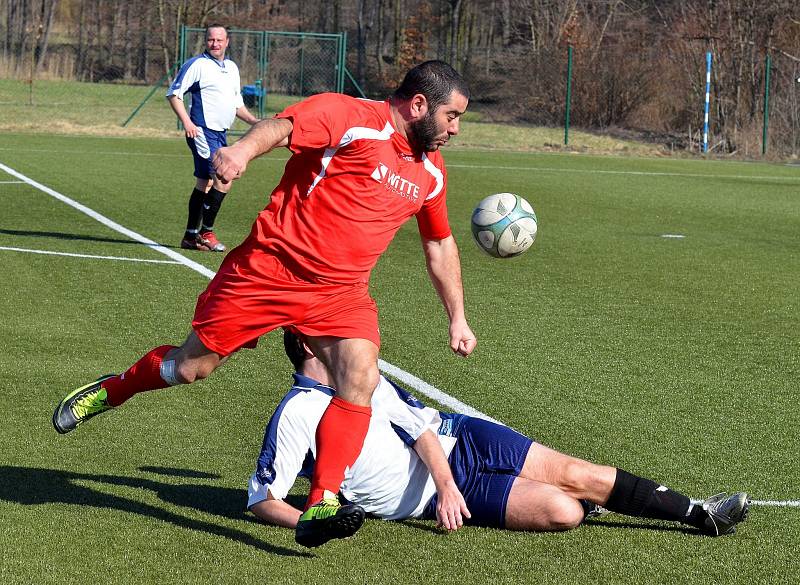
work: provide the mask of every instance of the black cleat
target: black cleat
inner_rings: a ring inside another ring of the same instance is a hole
[[[308,509],[301,515],[296,528],[295,540],[300,545],[311,548],[320,546],[332,539],[348,538],[357,532],[364,522],[365,512],[362,507],[354,504],[342,505],[335,494],[326,490],[321,501]]]
[[[116,375],[111,374],[103,376],[97,380],[73,391],[62,400],[54,412],[52,421],[57,432],[65,434],[73,430],[82,422],[112,408],[108,403],[106,390],[101,386],[102,382]]]
[[[705,521],[704,526],[700,529],[702,533],[711,536],[718,536],[735,533],[736,525],[746,519],[749,508],[749,501],[746,493],[741,492],[728,496],[724,492],[710,497],[703,502],[702,507],[707,513],[708,517]]]

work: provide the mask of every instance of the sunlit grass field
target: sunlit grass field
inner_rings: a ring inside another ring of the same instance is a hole
[[[480,343],[469,359],[456,359],[447,348],[447,321],[427,277],[414,221],[403,228],[374,271],[372,287],[381,312],[382,358],[473,407],[557,449],[653,478],[698,499],[720,491],[748,491],[755,500],[782,503],[800,501],[800,409],[798,405],[800,306],[800,168],[774,165],[482,151],[448,148],[450,222],[461,247],[468,316]],[[196,299],[208,279],[185,265],[129,261],[169,259],[0,169],[0,334],[4,349],[0,358],[0,517],[0,581],[4,583],[792,583],[797,581],[800,507],[756,505],[735,536],[710,540],[678,526],[611,515],[564,534],[524,534],[468,527],[452,534],[439,533],[432,522],[368,522],[354,538],[309,551],[295,545],[292,531],[265,526],[245,512],[246,483],[259,453],[264,425],[290,383],[290,368],[276,335],[266,336],[256,350],[240,352],[210,379],[194,386],[147,393],[61,437],[51,427],[52,410],[65,393],[103,373],[121,371],[154,345],[180,342],[186,335]],[[192,178],[191,161],[182,140],[6,134],[0,148],[0,163],[133,231],[178,250]],[[494,191],[517,191],[533,204],[540,221],[540,234],[531,251],[513,260],[491,260],[469,240],[469,215],[477,200]],[[283,169],[284,152],[254,160],[225,203],[217,223],[219,238],[231,245],[243,239]],[[214,271],[222,256],[185,251],[187,257]]]
[[[153,91],[152,87],[111,83],[91,83],[45,80],[34,81],[33,85],[21,80],[0,79],[0,133],[33,133],[128,137],[172,137],[178,135],[175,116],[165,101],[166,85]],[[497,150],[540,151],[566,150],[577,152],[641,155],[665,154],[660,146],[593,134],[576,129],[570,130],[569,145],[564,146],[564,129],[489,123],[481,113],[479,104],[473,104],[464,116],[459,144],[462,148]],[[268,117],[299,100],[299,96],[276,94],[266,91],[264,116]],[[248,126],[237,118],[232,129],[232,134],[242,134]],[[259,114],[255,108],[250,108],[254,114]]]

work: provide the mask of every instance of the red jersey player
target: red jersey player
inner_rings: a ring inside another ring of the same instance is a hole
[[[390,99],[382,102],[356,99],[337,94],[319,94],[292,106],[274,118],[257,123],[236,145],[218,150],[213,159],[217,177],[226,183],[241,176],[250,160],[281,145],[293,151],[280,182],[243,243],[228,254],[214,279],[199,297],[189,337],[180,347],[162,346],[153,349],[121,375],[104,377],[74,391],[62,400],[52,418],[58,432],[67,433],[85,420],[121,404],[136,393],[204,379],[237,349],[254,346],[260,336],[280,326],[297,331],[327,367],[338,390],[318,425],[316,464],[306,508],[297,525],[296,541],[305,546],[319,546],[332,538],[351,536],[363,523],[364,511],[357,505],[341,505],[336,497],[346,467],[356,461],[369,425],[371,397],[379,378],[377,359],[380,343],[376,304],[367,291],[370,272],[400,226],[413,215],[417,220],[429,274],[449,317],[450,347],[462,357],[471,354],[477,342],[466,320],[458,250],[448,224],[446,208],[446,172],[439,148],[459,131],[459,119],[468,106],[469,90],[461,75],[441,61],[428,61],[410,70]]]

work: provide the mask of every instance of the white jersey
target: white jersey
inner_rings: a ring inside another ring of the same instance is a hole
[[[205,53],[185,61],[167,93],[167,97],[174,96],[182,100],[186,92],[190,93],[192,98],[189,114],[191,120],[195,125],[218,131],[227,130],[233,123],[237,109],[244,105],[240,90],[240,75],[237,65],[229,59],[219,61]]]
[[[362,451],[353,466],[347,468],[341,490],[345,498],[362,506],[366,512],[385,519],[398,519],[421,516],[427,503],[436,492],[432,479],[425,465],[411,446],[424,431],[429,430],[436,434],[447,457],[453,449],[456,438],[438,435],[441,420],[439,412],[420,403],[404,390],[382,377],[372,397],[372,415]],[[316,453],[315,435],[317,426],[334,393],[333,388],[295,373],[295,384],[279,405],[269,422],[255,472],[250,479],[248,490],[248,507],[266,499],[268,491],[274,499],[284,499],[298,476],[311,477]]]

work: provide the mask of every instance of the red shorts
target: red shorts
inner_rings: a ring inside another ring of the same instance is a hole
[[[377,305],[371,297],[366,283],[346,284],[322,284],[310,282],[293,274],[273,255],[241,246],[229,252],[216,275],[197,301],[192,327],[204,345],[212,351],[224,357],[244,347],[255,348],[259,337],[277,328],[291,326],[304,335],[367,339],[380,347]]]

